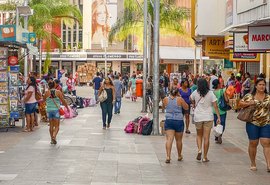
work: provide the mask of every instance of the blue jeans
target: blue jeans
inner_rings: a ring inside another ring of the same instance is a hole
[[[121,98],[116,98],[116,100],[114,108],[114,113],[117,114],[115,113],[120,113],[121,105]]]
[[[107,124],[110,124],[112,119],[113,106],[112,102],[108,102],[107,101],[100,103],[100,104],[102,111],[102,115],[103,127],[106,127],[106,120],[108,114],[108,116]]]
[[[95,89],[94,92],[96,102],[97,100],[98,102],[98,91],[100,91]]]

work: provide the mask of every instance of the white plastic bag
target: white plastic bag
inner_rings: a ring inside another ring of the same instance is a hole
[[[131,95],[130,91],[127,91],[125,95],[125,98],[130,99]]]
[[[223,132],[223,127],[220,123],[219,125],[215,126],[213,130],[215,137],[219,137]]]

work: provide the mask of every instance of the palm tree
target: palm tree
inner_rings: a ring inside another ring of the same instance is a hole
[[[117,20],[117,21],[112,27],[109,36],[109,41],[111,42],[115,40],[118,41],[123,41],[127,39],[130,35],[134,35],[139,39],[138,42],[141,46],[143,42],[143,33],[144,21],[143,8],[142,10],[144,0],[124,0],[124,10],[123,17]],[[166,35],[181,36],[188,40],[190,37],[186,31],[184,23],[189,17],[189,9],[185,8],[180,8],[175,6],[175,0],[160,0],[160,32],[162,35]],[[153,23],[154,14],[154,10],[152,5],[150,1],[148,0],[148,13],[150,17],[150,22]],[[151,38],[151,49],[150,60],[152,63],[153,55],[153,51],[154,29],[152,25],[150,30]]]
[[[29,26],[31,26],[36,34],[39,41],[39,47],[41,47],[42,39],[46,44],[46,51],[48,52],[50,51],[51,41],[55,41],[58,46],[62,49],[62,41],[60,37],[51,31],[50,27],[51,29],[55,25],[61,24],[62,19],[67,26],[73,26],[76,21],[82,24],[82,16],[80,10],[75,5],[70,5],[68,0],[32,0],[29,5],[34,10],[34,14],[29,17]],[[49,55],[46,55],[46,59],[44,65],[44,74],[48,73],[48,67],[50,66],[51,62]]]

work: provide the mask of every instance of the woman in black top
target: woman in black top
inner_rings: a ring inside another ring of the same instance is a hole
[[[104,81],[103,87],[102,85],[99,90],[98,96],[100,96],[101,92],[105,90],[107,94],[107,99],[104,101],[100,103],[100,104],[102,111],[103,129],[106,129],[106,119],[108,114],[107,128],[110,128],[110,125],[112,117],[113,108],[113,104],[115,100],[115,89],[112,80],[110,78],[106,77]]]

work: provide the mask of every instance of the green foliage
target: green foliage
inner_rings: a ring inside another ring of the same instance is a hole
[[[1,4],[0,9],[0,11],[10,11],[14,10],[15,12],[16,8],[16,4],[14,2],[10,1],[6,2],[8,3]]]
[[[44,66],[44,72],[48,74],[48,69],[50,65],[51,61],[48,53],[51,49],[51,40],[55,41],[59,48],[62,50],[63,46],[61,38],[54,34],[50,28],[54,25],[57,24],[63,20],[66,25],[72,27],[77,21],[81,26],[82,22],[82,15],[79,9],[75,5],[70,5],[68,0],[32,0],[29,5],[34,9],[34,14],[29,17],[29,26],[33,26],[33,30],[36,34],[38,39],[44,40],[46,42],[46,46],[47,54]]]
[[[47,51],[46,58],[44,64],[43,72],[44,74],[48,74],[49,70],[49,66],[51,65],[51,57],[49,53]]]
[[[124,11],[122,19],[118,19],[111,29],[109,36],[109,41],[111,42],[115,40],[119,41],[123,41],[127,39],[129,35],[135,35],[139,40],[139,44],[143,44],[143,29],[144,25],[143,6],[143,0],[136,0],[138,1],[130,0],[125,0],[124,5]],[[182,36],[186,36],[188,35],[186,31],[184,23],[189,17],[189,10],[185,8],[180,8],[175,6],[175,0],[160,0],[160,33],[164,35]],[[148,3],[148,13],[151,17],[151,21],[153,24],[154,10],[149,0]],[[184,38],[189,38],[188,36]]]

